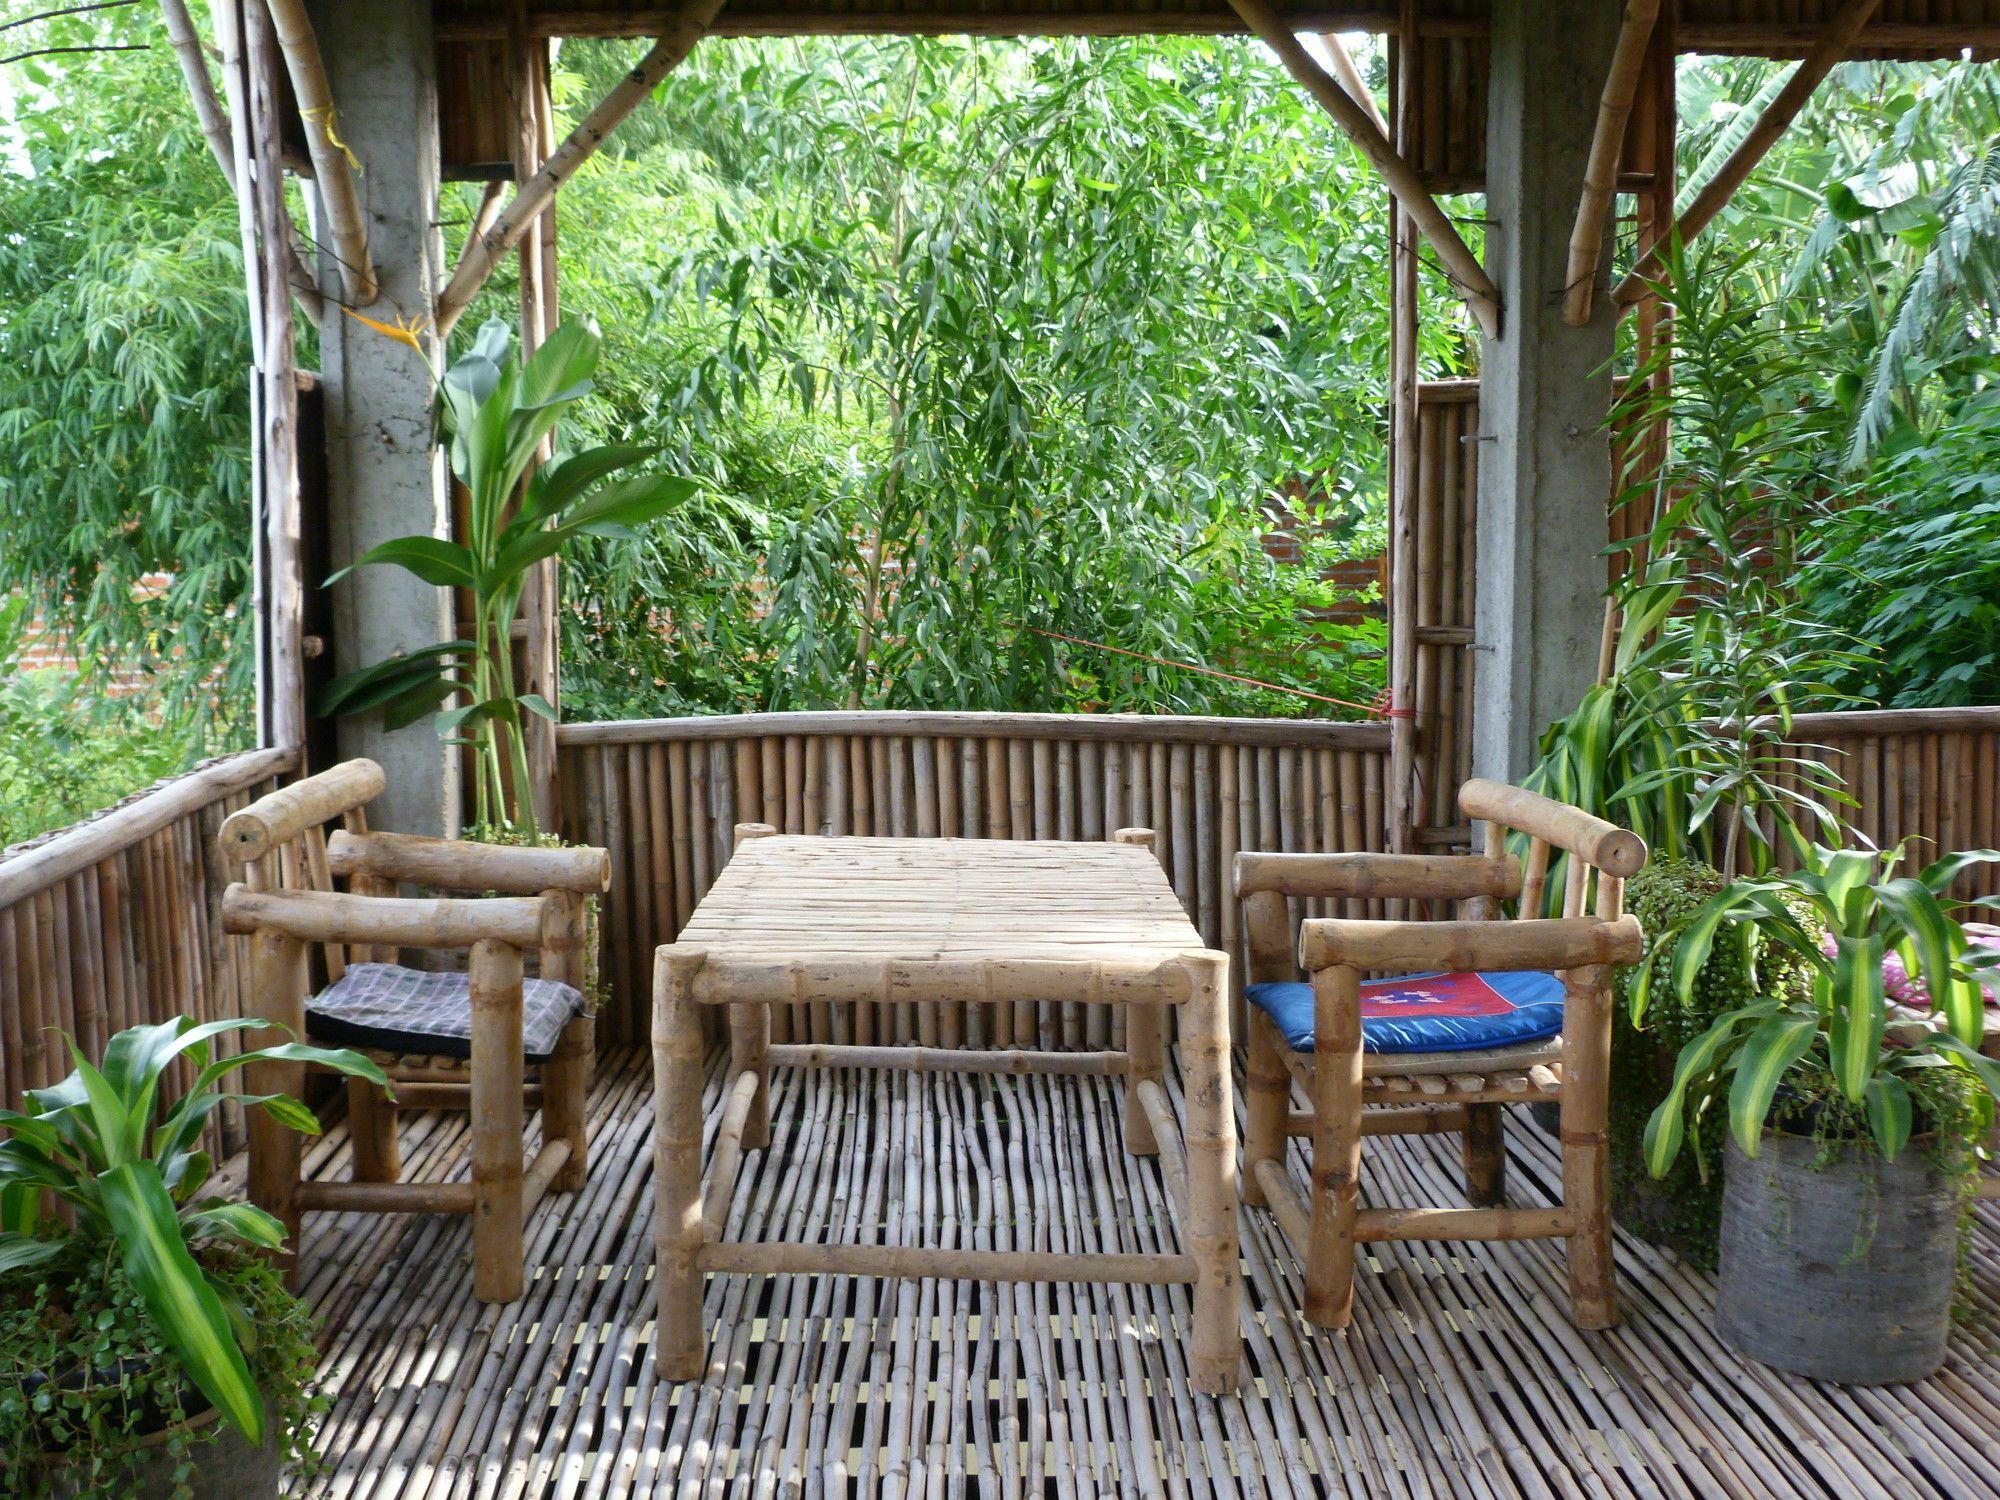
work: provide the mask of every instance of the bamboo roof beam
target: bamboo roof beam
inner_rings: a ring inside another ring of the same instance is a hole
[[[1388,126],[1350,52],[1338,34],[1320,33],[1312,36],[1311,41],[1303,43],[1309,52],[1318,49],[1345,90],[1365,109],[1372,124],[1386,139],[1389,135]]]
[[[470,239],[449,282],[439,295],[435,324],[440,338],[446,336],[505,255],[514,249],[562,187],[601,144],[684,58],[709,28],[722,6],[722,0],[686,0],[675,19],[665,24],[650,51],[606,95],[518,190],[481,233]]]
[[[1827,23],[1789,79],[1718,171],[1678,216],[1671,236],[1684,245],[1692,241],[1726,206],[1773,144],[1780,138],[1833,67],[1843,59],[1880,6],[1882,0],[1847,0]],[[1631,305],[1645,295],[1651,280],[1657,275],[1667,238],[1651,244],[1616,288],[1615,296],[1621,306]]]
[[[345,295],[350,305],[365,306],[375,301],[379,288],[368,245],[367,224],[357,187],[358,163],[335,133],[335,107],[316,36],[302,0],[267,0],[276,38],[297,99],[333,251],[338,262]]]
[[[1587,324],[1591,316],[1606,224],[1617,192],[1618,172],[1632,107],[1662,0],[1629,0],[1603,92],[1584,176],[1583,189],[1569,245],[1564,308],[1564,321],[1576,327]]]
[[[204,46],[183,0],[158,0],[168,42],[176,54],[200,128],[232,193],[239,192],[229,119],[217,95],[209,73]],[[305,250],[295,225],[284,246],[288,283],[301,308],[317,323],[325,307],[315,276],[307,269]]]
[[[1262,39],[1382,175],[1390,191],[1434,250],[1445,272],[1488,337],[1498,337],[1499,309],[1497,289],[1458,231],[1430,194],[1418,172],[1400,155],[1366,109],[1311,54],[1266,0],[1229,0],[1232,7],[1248,27]]]

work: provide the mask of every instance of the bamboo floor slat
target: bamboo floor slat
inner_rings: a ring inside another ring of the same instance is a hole
[[[304,1292],[324,1321],[322,1372],[333,1403],[319,1440],[332,1467],[301,1494],[391,1500],[457,1497],[1098,1496],[1670,1497],[1963,1496],[2000,1492],[2000,1202],[1979,1204],[1973,1244],[1975,1322],[1958,1329],[1946,1370],[1916,1387],[1842,1391],[1776,1375],[1729,1355],[1710,1332],[1711,1284],[1672,1257],[1621,1234],[1617,1256],[1624,1325],[1606,1334],[1580,1334],[1566,1319],[1560,1250],[1551,1244],[1376,1244],[1362,1256],[1352,1333],[1315,1336],[1299,1320],[1300,1272],[1264,1211],[1243,1213],[1248,1377],[1237,1398],[1193,1396],[1183,1378],[1190,1289],[728,1275],[709,1278],[704,1311],[714,1350],[709,1380],[670,1387],[652,1372],[651,1067],[638,1052],[606,1058],[593,1091],[593,1171],[581,1196],[547,1198],[528,1224],[529,1290],[518,1304],[487,1308],[471,1299],[469,1228],[461,1217],[306,1216]],[[1128,1157],[1119,1143],[1123,1080],[776,1069],[772,1149],[745,1160],[728,1233],[1067,1251],[1178,1250],[1158,1161]],[[1397,1136],[1369,1141],[1367,1193],[1374,1202],[1456,1202],[1456,1143]],[[406,1115],[405,1170],[430,1179],[467,1173],[462,1114]],[[1541,1203],[1560,1178],[1556,1155],[1522,1110],[1508,1119],[1510,1195]],[[346,1136],[336,1127],[311,1150],[311,1174],[345,1175]],[[707,1133],[721,1112],[719,1063],[709,1074]]]

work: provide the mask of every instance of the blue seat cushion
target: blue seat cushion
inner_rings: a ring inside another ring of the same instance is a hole
[[[1419,973],[1362,983],[1363,1051],[1396,1053],[1482,1050],[1557,1036],[1562,1029],[1564,989],[1556,974],[1539,971]],[[1255,983],[1246,988],[1246,997],[1272,1018],[1292,1050],[1306,1052],[1314,1050],[1314,998],[1310,983]]]

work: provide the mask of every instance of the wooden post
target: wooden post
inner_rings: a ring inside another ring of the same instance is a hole
[[[658,950],[655,967],[653,1037],[655,1076],[656,1275],[658,1302],[655,1360],[662,1378],[675,1381],[701,1378],[707,1364],[702,1307],[703,1276],[696,1261],[703,1241],[701,1181],[703,1054],[699,1008],[692,991],[705,956],[669,945]]]
[[[1661,0],[1628,0],[1617,46],[1602,93],[1577,214],[1570,240],[1564,315],[1566,323],[1581,327],[1590,321],[1607,219],[1616,193],[1618,173],[1634,96],[1639,86]]]
[[[594,1058],[594,1020],[581,1014],[566,1024],[550,1057],[543,1066],[543,1142],[563,1141],[569,1145],[568,1157],[551,1182],[552,1191],[573,1192],[583,1188],[588,1168],[588,1095]],[[546,912],[541,953],[541,975],[583,991],[587,981],[585,897],[573,891],[553,889],[542,892]]]
[[[1165,1072],[1165,1007],[1156,1001],[1135,1001],[1126,1008],[1127,1084],[1125,1102],[1125,1139],[1129,1154],[1147,1156],[1158,1154],[1159,1144],[1138,1095],[1138,1084],[1146,1079],[1163,1085]],[[1111,842],[1140,847],[1157,854],[1157,836],[1152,829],[1128,827],[1115,830]]]
[[[1237,1390],[1241,1357],[1241,1297],[1235,1138],[1228,1017],[1228,957],[1212,950],[1183,959],[1192,991],[1181,1007],[1181,1047],[1185,1094],[1185,1148],[1188,1196],[1185,1236],[1196,1270],[1189,1368],[1195,1390],[1219,1396]]]
[[[1259,1162],[1272,1160],[1282,1166],[1288,1138],[1288,1115],[1291,1080],[1281,1049],[1285,1046],[1272,1019],[1254,1005],[1250,1010],[1246,1078],[1246,1124],[1242,1188],[1244,1203],[1258,1207],[1269,1206],[1257,1173]]]
[[[521,950],[487,939],[472,945],[469,966],[471,1021],[471,1145],[474,1198],[473,1219],[474,1293],[484,1303],[508,1303],[520,1298],[524,1285],[523,1196],[524,1117],[521,989],[523,973]]]
[[[1575,1226],[1566,1243],[1573,1319],[1580,1328],[1595,1330],[1614,1326],[1619,1320],[1615,1299],[1607,1108],[1611,1044],[1611,968],[1598,963],[1569,970],[1562,975],[1566,989],[1560,1131],[1563,1168],[1563,1200]]]
[[[1315,1111],[1310,1240],[1304,1251],[1306,1263],[1305,1317],[1317,1327],[1345,1328],[1351,1319],[1361,1143],[1362,1089],[1362,1033],[1358,971],[1342,963],[1314,971],[1315,1021]]]
[[[297,1202],[303,1139],[295,1130],[258,1108],[247,1112],[249,1200],[275,1217],[284,1227],[286,1246],[276,1257],[289,1289],[297,1289],[300,1215]],[[294,1038],[303,1038],[307,981],[305,944],[299,939],[271,929],[259,929],[250,938],[252,1007],[256,1017],[286,1027]],[[303,1094],[304,1064],[265,1060],[245,1067],[247,1089],[254,1093],[280,1093],[298,1097]]]
[[[1821,81],[1841,61],[1881,4],[1881,0],[1846,0],[1840,9],[1829,19],[1788,80],[1726,160],[1678,218],[1673,233],[1683,244],[1691,243],[1725,206],[1807,103]],[[1614,295],[1621,306],[1636,302],[1659,273],[1664,243],[1650,249],[1620,282]]]

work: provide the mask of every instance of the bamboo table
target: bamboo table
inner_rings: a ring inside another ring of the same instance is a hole
[[[738,825],[736,852],[675,942],[657,949],[654,1010],[659,1368],[665,1379],[700,1378],[707,1364],[701,1305],[704,1271],[793,1272],[1003,1281],[1096,1281],[1194,1286],[1190,1377],[1200,1392],[1233,1392],[1240,1360],[1237,1201],[1227,1013],[1227,955],[1204,948],[1152,853],[1149,830],[1121,830],[1110,843],[778,836],[766,825]],[[1185,1254],[1077,1254],[723,1240],[722,1232],[744,1151],[769,1144],[768,1068],[773,1064],[1002,1073],[1124,1074],[1126,1149],[1159,1156],[1182,1224]],[[1126,1051],[1047,1052],[771,1044],[769,1006],[822,1002],[1010,1002],[1025,1000],[1126,1006]],[[704,1189],[701,1154],[703,1066],[702,1006],[729,1006],[730,1082]],[[1188,1123],[1183,1137],[1163,1088],[1165,1006],[1177,1006]]]

